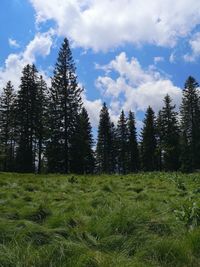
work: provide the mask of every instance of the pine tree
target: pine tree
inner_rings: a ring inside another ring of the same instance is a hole
[[[48,100],[49,102],[48,96],[48,92],[47,85],[42,76],[40,76],[38,80],[37,86],[36,103],[35,127],[36,137],[36,153],[38,161],[37,172],[40,173],[42,168],[42,154],[44,157],[45,149],[45,144],[48,134]]]
[[[50,106],[49,111],[51,115],[50,122],[50,130],[51,128],[50,140],[48,144],[47,154],[48,160],[48,167],[49,171],[54,172],[62,172],[66,173],[70,172],[69,166],[70,158],[69,154],[71,143],[71,139],[74,133],[76,121],[77,116],[80,111],[82,105],[81,96],[82,89],[78,86],[77,79],[75,72],[75,66],[69,44],[68,40],[65,38],[60,50],[54,72],[54,75],[52,79],[52,85],[50,89]]]
[[[125,116],[123,109],[120,115],[117,127],[117,146],[118,152],[117,150],[118,158],[118,172],[123,174],[127,173],[128,169],[128,133],[127,124],[127,120]]]
[[[96,153],[97,171],[100,173],[112,173],[113,169],[112,162],[113,156],[112,154],[113,150],[112,143],[113,145],[112,138],[112,125],[109,114],[108,109],[105,103],[104,103],[102,108],[100,112],[100,118],[99,122],[98,131],[97,144]]]
[[[14,89],[10,81],[9,81],[6,86],[3,90],[0,100],[0,136],[1,152],[2,170],[5,171],[12,171],[14,170],[15,148],[15,100],[16,96],[14,92]]]
[[[20,172],[35,172],[35,151],[34,151],[36,128],[36,121],[37,107],[36,103],[37,89],[38,75],[36,67],[33,65],[28,65],[23,68],[20,89],[18,92],[17,103],[17,122],[18,138],[17,159],[16,157],[17,165],[17,170]]]
[[[159,113],[157,124],[158,124],[158,131],[160,143],[160,147],[162,158],[162,167],[167,171],[176,171],[179,169],[180,165],[180,136],[178,123],[177,118],[177,113],[175,110],[175,105],[172,105],[172,100],[168,94],[164,99],[164,106],[160,112]]]
[[[199,95],[197,89],[199,86],[197,82],[194,78],[190,76],[185,83],[185,87],[183,91],[182,105],[180,110],[181,120],[182,140],[182,169],[186,169],[186,166],[183,166],[186,164],[189,172],[195,169],[200,169],[200,114],[200,110]],[[183,155],[184,151],[186,151],[189,153],[188,158],[186,163],[184,161],[186,155]],[[188,161],[190,163],[188,166]]]
[[[128,172],[133,173],[133,172],[137,172],[139,169],[139,152],[137,140],[137,135],[135,123],[135,118],[134,113],[130,111],[129,114],[127,125],[128,129]]]
[[[158,115],[156,121],[156,129],[157,145],[157,150],[156,148],[157,153],[158,165],[158,170],[161,171],[163,170],[163,151],[162,144],[163,142],[162,138],[164,136],[160,133],[162,133],[163,123],[162,114],[161,109],[158,113]]]
[[[46,143],[46,149],[47,167],[47,171],[50,173],[55,173],[64,172],[63,167],[63,145],[61,141],[61,134],[60,130],[62,127],[62,123],[59,119],[59,109],[56,104],[57,102],[57,97],[55,93],[55,95],[50,92],[50,96],[48,106],[48,129],[49,127],[48,136],[48,140]]]
[[[149,106],[147,110],[145,115],[144,124],[141,134],[141,153],[142,169],[145,171],[153,171],[157,169],[157,158],[156,151],[157,147],[156,140],[156,132],[155,117],[153,109]]]
[[[111,156],[110,160],[111,168],[111,173],[116,173],[117,171],[117,130],[113,122],[111,122],[111,147],[110,145],[111,153],[110,151]]]
[[[72,138],[72,145],[70,149],[71,163],[71,168],[70,168],[73,173],[85,174],[94,172],[95,162],[94,157],[94,153],[92,148],[94,143],[92,135],[92,129],[90,123],[88,114],[85,108],[84,109],[83,107],[81,112],[77,117],[77,119],[76,130]]]

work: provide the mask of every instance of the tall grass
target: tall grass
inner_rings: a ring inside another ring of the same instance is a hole
[[[7,267],[47,267],[132,267],[200,267],[200,261],[200,174],[187,175],[170,173],[159,173],[139,174],[123,176],[77,176],[17,174],[0,173],[0,267]]]

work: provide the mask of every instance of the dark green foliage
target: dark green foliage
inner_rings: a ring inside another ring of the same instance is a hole
[[[96,157],[97,171],[101,173],[112,173],[113,169],[112,163],[114,162],[113,157],[115,156],[113,153],[113,136],[114,132],[113,130],[113,126],[111,122],[108,110],[106,104],[104,103],[100,113],[100,117],[98,129],[97,145],[96,152]]]
[[[95,162],[93,148],[92,150],[93,145],[93,141],[91,125],[90,124],[88,114],[85,108],[84,109],[83,107],[81,112],[77,117],[75,132],[72,138],[72,144],[70,149],[71,163],[70,161],[71,168],[71,172],[81,174],[92,173],[94,172]]]
[[[117,142],[117,130],[113,122],[111,122],[111,147],[110,145],[111,151],[111,157],[110,161],[111,167],[111,173],[116,173],[117,171],[117,158],[118,154],[117,147],[118,143]]]
[[[14,169],[15,151],[16,126],[15,113],[15,96],[14,89],[10,81],[9,81],[6,86],[3,90],[0,100],[0,154],[1,152],[0,159],[0,164],[1,170],[6,171],[13,171]]]
[[[161,110],[158,113],[158,115],[156,121],[156,129],[157,145],[157,154],[158,166],[158,170],[161,171],[162,171],[163,167],[163,159],[162,148],[163,150],[162,145],[163,147],[162,142],[163,144],[162,137],[162,119],[163,121]]]
[[[160,112],[158,118],[157,122],[158,130],[159,146],[159,150],[161,154],[161,162],[160,164],[162,169],[170,171],[175,171],[179,169],[180,165],[180,133],[178,125],[177,117],[177,113],[175,110],[175,105],[171,104],[172,100],[168,94],[164,99],[164,106]]]
[[[130,173],[139,171],[140,166],[139,161],[139,152],[137,140],[137,132],[135,122],[135,117],[134,113],[130,111],[127,123],[128,136],[127,134],[128,142],[128,172]]]
[[[182,154],[182,170],[188,171],[192,171],[195,169],[200,169],[200,115],[200,111],[199,94],[197,90],[199,86],[197,82],[194,78],[190,76],[185,83],[185,87],[183,91],[183,95],[181,109],[180,108],[181,121],[182,143],[181,142]]]
[[[125,116],[123,109],[120,115],[117,127],[117,162],[118,172],[124,174],[128,172],[128,135],[127,120]]]
[[[154,112],[151,107],[148,107],[148,108],[145,115],[144,124],[141,134],[141,157],[142,169],[145,171],[153,171],[157,169],[158,163],[156,151],[157,147],[156,138],[156,134],[155,117]]]
[[[48,92],[47,85],[42,76],[40,76],[38,80],[37,90],[36,101],[36,113],[37,111],[36,118],[36,144],[37,162],[37,172],[39,173],[43,170],[45,166],[43,158],[44,158],[45,146],[46,140],[48,136],[49,131],[48,126],[48,100],[49,102],[48,96]]]
[[[59,172],[66,173],[70,172],[70,158],[69,151],[71,144],[72,140],[71,139],[74,133],[77,117],[79,113],[82,103],[81,98],[81,90],[77,82],[77,78],[75,72],[75,66],[69,44],[68,40],[65,38],[63,43],[60,49],[52,80],[52,85],[50,89],[50,101],[49,110],[50,120],[49,124],[50,130],[50,139],[48,143],[47,153],[48,165],[48,171],[53,172]]]
[[[16,151],[16,170],[20,172],[40,172],[42,165],[42,154],[44,154],[45,146],[45,141],[47,137],[47,112],[48,114],[47,106],[48,108],[47,86],[42,76],[39,77],[36,67],[33,65],[28,65],[23,68],[20,88],[17,95],[15,111],[16,113],[16,123],[15,135],[16,141],[15,147]]]
[[[28,65],[23,68],[20,89],[18,92],[17,101],[17,123],[18,143],[16,161],[16,167],[17,171],[22,172],[35,172],[35,151],[36,135],[37,113],[37,97],[38,81],[37,70],[35,66]]]
[[[164,98],[164,104],[156,119],[151,106],[147,109],[141,134],[141,142],[138,146],[134,112],[129,112],[128,116],[122,111],[116,128],[110,118],[108,108],[104,102],[101,112],[98,129],[96,152],[93,151],[94,142],[92,135],[92,129],[86,109],[82,107],[81,90],[76,75],[76,70],[68,40],[65,38],[59,52],[52,79],[52,86],[48,89],[46,83],[33,64],[24,67],[18,92],[15,95],[11,82],[8,82],[0,97],[0,167],[1,171],[68,173],[92,173],[96,171],[100,173],[120,173],[124,174],[136,172],[140,170],[147,171],[153,171],[158,170],[191,172],[200,169],[200,102],[198,84],[194,78],[190,76],[185,83],[180,114],[177,113],[169,95]],[[146,198],[145,194],[137,198]]]

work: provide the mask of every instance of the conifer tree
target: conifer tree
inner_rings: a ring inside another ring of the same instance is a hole
[[[161,133],[162,131],[163,126],[162,124],[163,122],[162,118],[162,114],[161,109],[158,113],[158,115],[156,121],[156,129],[157,145],[157,154],[158,166],[158,170],[161,171],[163,170],[163,151],[162,144],[163,142],[162,137],[163,137]]]
[[[42,154],[44,157],[45,150],[45,146],[46,140],[48,136],[48,101],[49,103],[47,85],[42,76],[40,76],[38,80],[37,86],[36,103],[35,127],[36,137],[36,152],[38,161],[37,172],[40,173],[42,168]]]
[[[14,89],[11,83],[11,81],[9,81],[6,86],[3,90],[3,91],[0,98],[0,132],[1,156],[1,160],[2,170],[5,171],[12,171],[14,170],[15,148],[15,100],[16,96],[14,92]]]
[[[81,113],[77,116],[77,120],[76,129],[74,134],[72,138],[72,144],[70,149],[71,163],[71,172],[76,173],[82,174],[93,173],[94,171],[95,164],[93,147],[94,141],[93,141],[91,124],[90,123],[88,114],[85,108],[82,108],[82,109]]]
[[[158,126],[159,130],[158,131],[160,142],[160,146],[162,157],[162,165],[165,171],[176,171],[179,169],[180,165],[180,136],[178,123],[177,118],[177,113],[175,110],[175,105],[172,105],[172,100],[168,94],[164,99],[164,106],[160,112],[159,113],[158,122]]]
[[[113,150],[112,143],[113,145],[112,138],[112,125],[109,114],[108,109],[105,103],[104,103],[102,108],[100,112],[100,117],[98,129],[97,145],[96,150],[96,155],[97,171],[100,173],[111,173],[113,169],[112,162],[113,155],[112,154]]]
[[[116,173],[117,171],[117,130],[113,122],[111,122],[111,147],[110,145],[111,149],[111,157],[110,161],[111,167],[111,173]]]
[[[17,159],[16,157],[17,165],[17,170],[20,172],[35,172],[35,154],[34,147],[35,143],[36,125],[36,121],[37,107],[36,103],[37,89],[38,75],[36,67],[33,65],[28,65],[23,68],[20,89],[18,92],[17,103],[17,122],[18,138]]]
[[[200,86],[194,78],[190,76],[187,80],[185,84],[185,89],[184,87],[183,94],[182,103],[180,111],[181,119],[182,142],[182,169],[186,169],[186,164],[189,172],[195,169],[200,169],[200,115],[200,111],[199,94],[197,88]],[[188,152],[188,158],[185,163],[185,158],[184,151]],[[188,161],[190,163],[188,166]]]
[[[118,162],[118,172],[123,174],[127,173],[128,169],[128,135],[127,120],[125,116],[123,109],[120,115],[117,127],[117,149],[118,149],[117,153],[118,157],[117,156]]]
[[[50,89],[50,106],[49,111],[51,115],[50,120],[50,130],[51,128],[50,140],[48,144],[47,154],[48,160],[48,167],[49,171],[54,172],[61,172],[68,173],[70,170],[70,157],[69,153],[71,144],[71,139],[73,135],[75,127],[76,121],[77,116],[80,111],[82,103],[81,98],[81,93],[82,89],[78,86],[77,79],[75,72],[75,66],[69,44],[68,40],[65,38],[63,43],[60,49],[52,80],[52,85]]]
[[[141,136],[141,153],[142,169],[145,171],[153,171],[157,169],[157,158],[156,151],[157,147],[156,140],[156,134],[155,115],[153,109],[149,106],[147,109],[144,120],[144,125],[142,129]]]
[[[48,140],[46,143],[46,149],[47,167],[47,171],[50,173],[55,173],[64,172],[63,163],[63,143],[61,139],[61,134],[60,130],[62,126],[62,121],[59,120],[59,110],[56,104],[57,102],[57,96],[51,93],[51,91],[50,90],[50,94],[48,106],[48,129],[49,127],[48,136]]]
[[[137,135],[135,123],[135,118],[134,113],[130,111],[129,114],[127,125],[128,129],[128,172],[133,173],[133,172],[137,172],[139,169],[139,153],[137,139]]]

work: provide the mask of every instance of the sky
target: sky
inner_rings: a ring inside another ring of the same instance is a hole
[[[138,129],[141,127],[146,108],[150,105],[157,112],[162,106],[164,95],[169,94],[178,108],[181,102],[182,92],[185,81],[190,74],[200,82],[200,1],[194,0],[122,0],[6,0],[1,0],[0,17],[0,91],[4,87],[8,80],[11,80],[16,90],[18,89],[22,68],[29,63],[35,64],[50,86],[50,80],[60,46],[65,36],[69,39],[74,59],[77,69],[78,81],[85,89],[83,96],[84,104],[89,113],[93,128],[98,126],[99,112],[103,102],[107,102],[112,120],[116,122],[122,108],[126,113],[130,110],[135,111]]]

